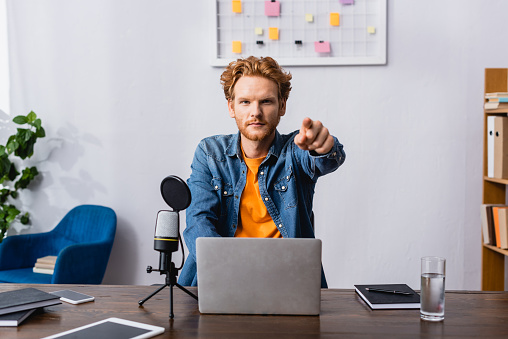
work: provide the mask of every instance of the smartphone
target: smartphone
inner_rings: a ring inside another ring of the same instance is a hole
[[[78,304],[93,301],[95,298],[92,296],[84,294],[70,290],[59,290],[61,291],[49,292],[52,294],[59,296],[61,301],[67,302],[73,304]]]

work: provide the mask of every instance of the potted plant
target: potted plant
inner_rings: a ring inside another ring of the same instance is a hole
[[[17,132],[9,137],[5,145],[0,144],[0,243],[3,239],[7,231],[13,222],[17,219],[24,225],[29,224],[29,212],[22,213],[13,202],[18,198],[20,190],[25,189],[39,173],[35,166],[23,168],[19,173],[17,163],[23,163],[20,161],[31,157],[34,152],[34,146],[38,138],[46,137],[41,121],[32,110],[26,117],[22,115],[14,117],[13,122],[19,125],[24,125],[25,128],[17,128]]]

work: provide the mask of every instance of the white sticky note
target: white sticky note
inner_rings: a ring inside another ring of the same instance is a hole
[[[376,28],[372,26],[368,26],[367,29],[368,33],[371,34],[375,34],[376,32]]]
[[[313,22],[313,14],[306,14],[305,16],[305,20],[308,22]]]
[[[263,28],[259,27],[256,27],[255,30],[255,34],[258,35],[263,35]]]

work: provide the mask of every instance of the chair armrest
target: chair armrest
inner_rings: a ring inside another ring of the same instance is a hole
[[[58,255],[52,249],[52,244],[50,232],[42,233],[7,236],[0,244],[0,270],[18,269],[19,268],[33,267],[38,257],[39,258],[48,255]]]
[[[56,262],[52,282],[54,284],[101,284],[107,266],[112,246],[112,242],[95,242],[93,243],[85,243],[75,244],[65,247],[60,253]]]

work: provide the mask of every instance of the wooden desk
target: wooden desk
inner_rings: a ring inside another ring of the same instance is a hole
[[[138,307],[138,301],[156,289],[152,286],[66,285],[32,285],[0,284],[0,292],[31,286],[48,292],[67,288],[95,296],[95,302],[76,305],[66,303],[46,308],[44,312],[33,315],[17,328],[0,327],[0,338],[39,338],[111,317],[117,317],[165,327],[166,332],[156,338],[313,338],[322,337],[329,338],[342,337],[347,338],[370,337],[383,338],[460,337],[494,338],[508,337],[508,292],[446,292],[446,309],[444,322],[434,323],[420,321],[419,310],[385,310],[371,311],[356,294],[353,290],[322,290],[321,316],[258,316],[236,315],[200,315],[196,300],[174,287],[174,304],[175,320],[169,321],[169,289],[167,288],[145,303],[144,307]]]

